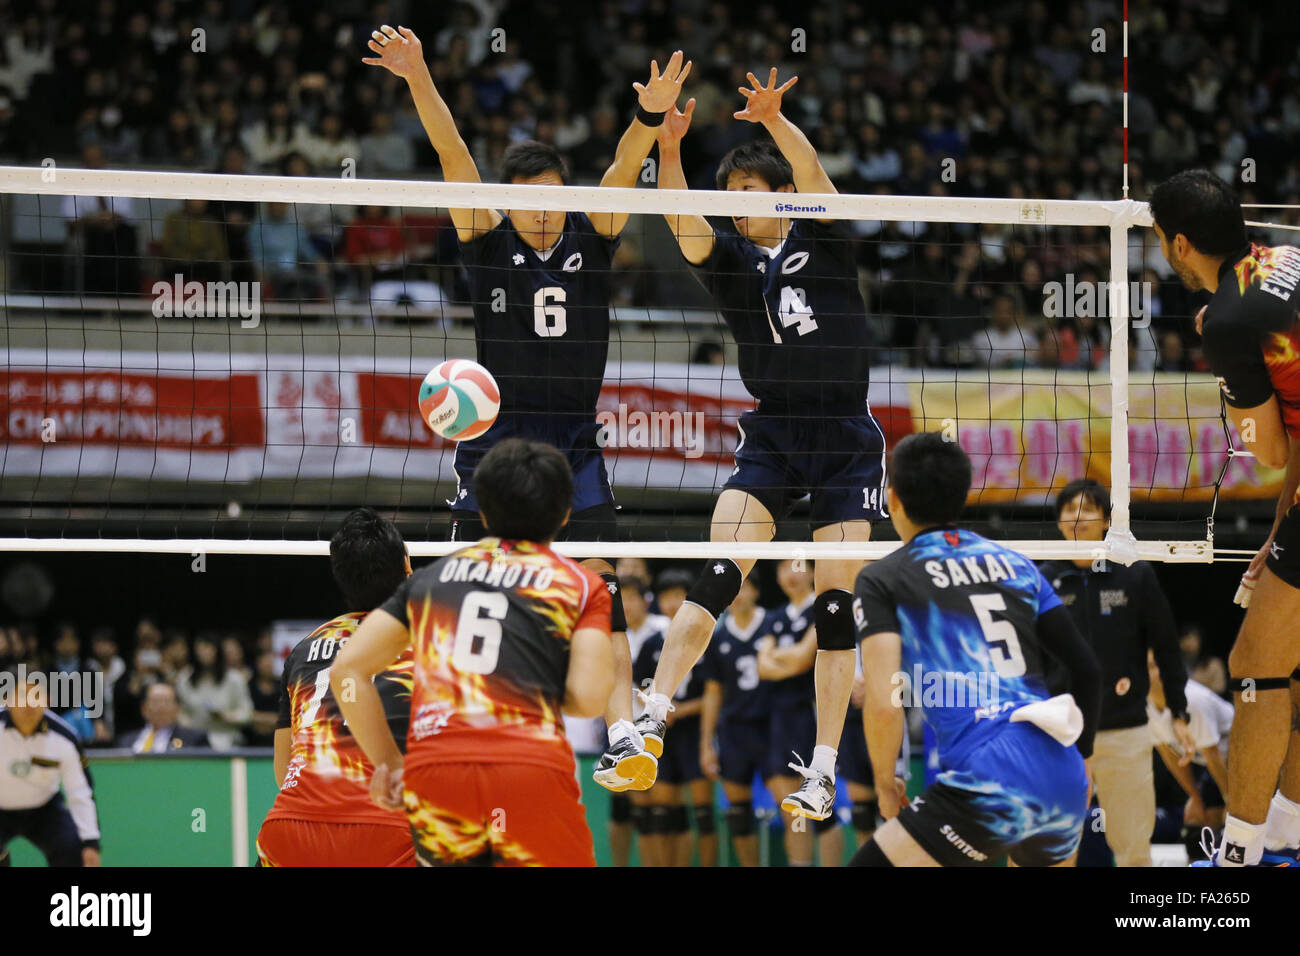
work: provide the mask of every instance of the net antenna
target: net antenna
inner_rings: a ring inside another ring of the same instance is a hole
[[[419,208],[480,208],[639,213],[656,217],[675,213],[723,217],[774,215],[774,194],[757,192],[697,191],[238,175],[0,166],[0,194],[227,200]],[[1033,559],[1099,556],[1125,564],[1138,559],[1201,562],[1214,560],[1210,540],[1137,540],[1130,527],[1129,435],[1129,293],[1128,230],[1152,224],[1146,204],[1126,199],[1111,201],[1038,200],[838,194],[799,194],[798,206],[782,205],[782,217],[906,222],[996,224],[1043,227],[1094,226],[1108,229],[1110,250],[1111,396],[1110,462],[1113,511],[1105,543],[1029,540],[1005,542]],[[879,559],[898,546],[893,542],[793,542],[741,543],[640,541],[627,543],[569,542],[557,545],[558,550],[573,557],[710,559],[719,557]],[[37,537],[0,537],[0,550],[305,555],[328,554],[328,541]],[[411,541],[410,553],[421,557],[447,554],[463,546],[451,541]]]

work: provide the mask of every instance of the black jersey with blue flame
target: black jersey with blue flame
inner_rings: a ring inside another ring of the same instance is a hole
[[[460,246],[468,274],[474,314],[477,361],[491,372],[500,387],[502,415],[539,413],[594,417],[605,370],[609,341],[612,256],[620,240],[600,235],[584,213],[569,212],[559,241],[547,252],[540,253],[523,241],[508,216],[491,230]]]
[[[920,705],[927,723],[933,728],[944,767],[959,764],[966,754],[991,738],[1020,705],[1047,699],[1044,652],[1037,636],[1037,619],[1062,603],[1034,563],[1020,554],[969,531],[949,527],[925,531],[883,559],[867,565],[859,575],[855,587],[854,615],[859,640],[881,633],[898,632],[902,639],[902,670],[911,688],[911,703]]]
[[[794,219],[784,240],[774,250],[767,250],[731,231],[717,231],[711,255],[695,268],[697,276],[711,294],[738,345],[740,375],[749,392],[760,402],[760,412],[843,417],[863,414],[867,399],[870,363],[870,336],[854,253],[854,238],[847,223]]]

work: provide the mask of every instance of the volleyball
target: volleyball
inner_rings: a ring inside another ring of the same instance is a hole
[[[422,419],[438,436],[455,441],[469,440],[483,434],[495,423],[500,407],[500,394],[496,381],[487,369],[475,362],[461,359],[444,361],[427,374],[420,386],[418,401]]]

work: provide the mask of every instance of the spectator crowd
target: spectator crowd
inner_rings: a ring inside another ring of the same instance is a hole
[[[774,66],[800,82],[786,95],[785,112],[806,131],[840,190],[855,193],[1107,200],[1122,196],[1121,28],[1119,0],[914,3],[743,4],[734,0],[481,0],[444,4],[230,0],[97,0],[86,7],[63,0],[0,1],[0,159],[32,164],[48,157],[93,167],[151,167],[302,176],[434,177],[438,164],[401,80],[361,63],[369,30],[382,23],[406,24],[422,37],[433,76],[487,178],[510,143],[532,137],[565,154],[579,183],[598,181],[635,106],[631,83],[679,46],[695,61],[688,91],[698,102],[682,158],[693,188],[711,188],[716,161],[755,130],[732,118],[746,71]],[[377,285],[393,300],[465,301],[457,244],[446,220],[393,209],[192,201],[168,213],[159,238],[143,239],[146,201],[81,197],[63,207],[78,267],[57,282],[81,291],[137,291],[156,275],[263,280],[270,298],[372,297]],[[860,221],[856,245],[863,286],[886,362],[954,367],[1035,367],[1106,370],[1110,324],[1104,314],[1044,315],[1044,288],[1054,281],[1097,282],[1110,272],[1106,230]],[[1129,6],[1129,183],[1133,199],[1173,171],[1198,164],[1237,184],[1244,202],[1300,204],[1300,61],[1267,10],[1219,0],[1134,0]],[[1188,321],[1198,304],[1172,276],[1146,230],[1134,229],[1129,264],[1152,323],[1133,338],[1133,366],[1168,371],[1204,370]],[[671,284],[631,281],[619,293],[628,304],[673,307]],[[657,264],[630,238],[616,266],[631,272],[653,271]],[[1254,234],[1262,242],[1289,242],[1296,233],[1275,228]],[[1300,223],[1292,209],[1269,211],[1280,225]],[[29,279],[11,262],[14,287]],[[31,286],[51,292],[45,272]]]

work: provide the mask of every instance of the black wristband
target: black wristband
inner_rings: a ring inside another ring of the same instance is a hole
[[[650,127],[658,127],[662,125],[666,112],[652,113],[639,106],[635,118],[643,125]]]

